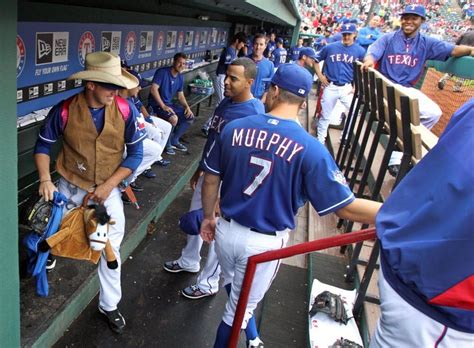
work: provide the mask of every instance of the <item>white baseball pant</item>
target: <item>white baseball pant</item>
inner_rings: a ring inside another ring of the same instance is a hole
[[[160,145],[161,149],[158,160],[162,159],[161,155],[166,146],[169,137],[171,133],[172,128],[172,124],[160,118],[154,116],[150,116],[153,121],[153,125],[148,122],[145,122],[145,128],[147,132],[148,138],[153,141]]]
[[[474,334],[462,332],[449,328],[425,315],[405,301],[390,285],[384,278],[382,270],[379,274],[379,285],[381,301],[381,315],[374,335],[370,343],[370,348],[400,347],[400,348],[423,347],[433,347],[444,348],[459,347],[473,347],[474,343]]]
[[[351,84],[347,84],[343,86],[337,86],[332,83],[330,83],[324,90],[321,102],[322,111],[321,116],[318,121],[317,134],[317,138],[324,146],[327,134],[332,112],[338,100],[342,103],[347,110],[349,109],[353,98],[352,86]]]
[[[206,263],[199,275],[196,282],[201,291],[208,293],[216,293],[219,289],[219,279],[221,271],[215,251],[215,244],[213,241],[209,246]],[[181,256],[177,261],[180,266],[191,271],[198,271],[200,268],[200,262],[201,258],[200,253],[203,243],[203,241],[200,235],[188,235],[186,246],[182,249]],[[192,198],[189,211],[196,210],[202,208],[201,194],[202,190],[202,185],[204,176],[201,176],[198,181]]]
[[[114,188],[109,196],[104,203],[107,212],[116,223],[109,226],[108,237],[117,260],[118,264],[118,269],[109,269],[107,263],[105,255],[99,259],[98,272],[100,284],[99,304],[105,311],[111,311],[116,309],[122,295],[121,290],[121,267],[120,246],[124,235],[125,225],[125,217],[121,197],[121,193],[118,188]],[[71,209],[82,204],[86,191],[76,186],[61,178],[57,189],[66,196],[68,202],[64,208],[64,214]]]
[[[219,104],[224,98],[224,90],[225,88],[224,83],[226,75],[224,74],[219,74],[215,76],[214,81],[214,86],[216,98],[216,105],[220,105]]]
[[[126,179],[129,183],[133,183],[139,175],[141,175],[145,170],[150,169],[152,164],[161,159],[161,153],[163,152],[163,148],[156,142],[147,138],[143,139],[143,158],[141,162],[135,171]],[[126,156],[126,149],[124,152],[124,159]]]
[[[231,292],[227,301],[222,319],[227,325],[232,326],[237,305],[240,294],[247,263],[249,257],[260,253],[285,247],[289,236],[289,230],[276,232],[277,236],[267,235],[252,231],[233,220],[229,222],[222,218],[218,218],[215,237],[216,251],[223,275],[224,279],[224,284],[231,284]],[[276,275],[281,261],[277,260],[257,265],[255,276],[252,285],[242,327],[242,330],[246,328],[249,319],[253,316],[253,312],[269,288],[273,280]]]
[[[214,77],[214,87],[216,99],[216,106],[220,104],[220,103],[224,98],[224,88],[225,90],[224,82],[226,75],[224,74],[219,74]],[[202,129],[208,131],[210,127],[213,115],[212,114],[204,124],[203,123]]]

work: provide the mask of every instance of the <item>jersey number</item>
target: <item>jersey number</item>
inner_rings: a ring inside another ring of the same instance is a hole
[[[250,160],[250,164],[253,164],[262,167],[261,171],[258,174],[250,184],[243,192],[247,195],[251,196],[263,182],[268,175],[270,174],[272,166],[272,162],[268,160],[253,156],[251,156]]]

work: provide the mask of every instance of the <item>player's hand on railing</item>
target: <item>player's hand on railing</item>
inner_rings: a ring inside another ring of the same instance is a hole
[[[57,187],[53,184],[51,180],[43,180],[45,181],[40,181],[39,190],[38,192],[40,196],[44,197],[45,201],[52,201],[54,197],[54,191],[58,191]]]
[[[369,56],[367,56],[364,60],[363,64],[361,66],[361,72],[368,71],[369,68],[373,68],[375,67],[375,63],[373,59]]]
[[[212,219],[204,218],[201,225],[200,235],[204,241],[209,243],[214,240],[215,231],[216,223],[216,219],[214,218]]]

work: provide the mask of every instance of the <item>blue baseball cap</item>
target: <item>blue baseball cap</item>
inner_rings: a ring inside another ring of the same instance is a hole
[[[181,216],[179,220],[179,226],[183,232],[189,235],[200,235],[200,230],[201,224],[204,217],[203,212],[203,208],[194,210],[188,212]]]
[[[314,60],[316,60],[316,54],[313,48],[309,47],[302,47],[299,54],[299,59],[300,59],[304,56],[306,56]]]
[[[291,93],[301,97],[306,97],[310,91],[313,83],[313,78],[308,70],[296,64],[287,63],[279,66],[272,79],[271,83],[278,86],[283,89]]]
[[[283,38],[280,37],[276,39],[276,43],[284,43],[284,42]]]
[[[356,32],[357,30],[356,25],[354,24],[345,24],[341,26],[343,27],[342,28],[341,33],[344,34],[351,34]]]
[[[423,18],[424,20],[426,17],[426,11],[424,6],[420,5],[414,5],[416,4],[412,5],[406,6],[401,16],[408,14],[412,14],[417,15]]]

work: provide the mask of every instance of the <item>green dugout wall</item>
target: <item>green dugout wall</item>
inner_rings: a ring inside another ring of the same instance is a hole
[[[4,0],[2,4],[2,10],[0,14],[0,20],[2,31],[0,38],[0,75],[1,79],[0,90],[0,183],[0,227],[0,253],[2,260],[0,267],[0,345],[4,347],[17,347],[20,343],[20,328],[18,246],[17,201],[17,147],[16,122],[16,49],[17,0]]]

